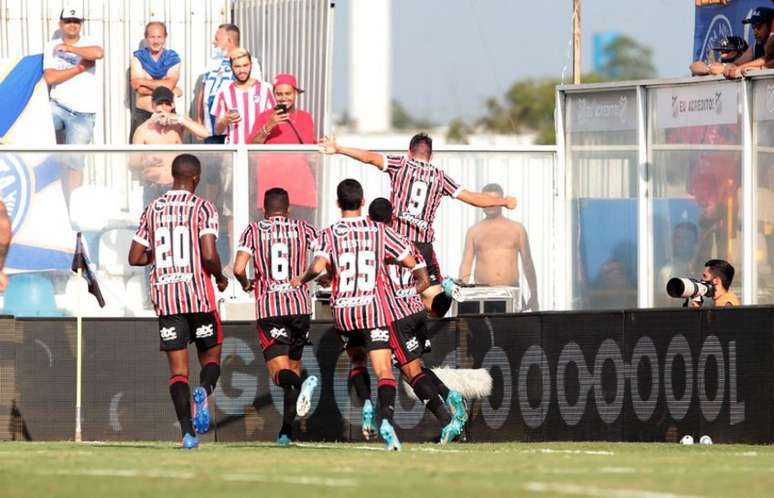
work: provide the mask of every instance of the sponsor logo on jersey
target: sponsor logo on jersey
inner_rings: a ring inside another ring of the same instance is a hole
[[[164,210],[166,208],[168,201],[164,196],[157,198],[155,202],[154,201],[152,205],[154,210],[160,212]]]
[[[421,229],[426,229],[429,227],[429,223],[426,221],[416,217],[411,214],[407,212],[404,212],[399,215],[399,219],[417,227]]]
[[[344,223],[337,223],[333,225],[332,230],[333,234],[338,237],[343,237],[348,235],[350,231],[350,227],[349,227]]]
[[[174,327],[167,327],[169,328],[162,327],[160,330],[160,336],[163,341],[169,341],[174,340],[178,337]]]
[[[270,287],[269,288],[269,292],[287,292],[293,290],[292,284],[288,283],[272,283]]]
[[[170,274],[166,274],[158,276],[156,280],[156,285],[166,285],[178,283],[183,282],[190,282],[192,279],[192,274],[188,273],[174,273]]]
[[[268,231],[270,230],[272,225],[270,221],[263,219],[265,220],[261,220],[258,224],[258,229],[261,231]]]
[[[416,289],[413,287],[409,288],[402,288],[397,290],[395,294],[397,298],[405,299],[413,297],[417,295]]]
[[[359,297],[342,298],[338,298],[333,305],[334,308],[342,308],[362,306],[371,304],[374,299],[374,295]]]
[[[196,329],[195,336],[199,339],[209,337],[214,335],[214,324],[208,324],[200,326]]]
[[[389,333],[387,330],[375,328],[370,331],[370,335],[371,341],[376,342],[385,342],[389,340]]]
[[[410,339],[410,340],[406,342],[406,347],[408,351],[412,351],[416,350],[419,346],[419,342],[418,341],[415,337]]]
[[[285,329],[286,328],[272,328],[269,332],[272,338],[277,339],[280,337],[283,337],[288,338],[288,335]]]

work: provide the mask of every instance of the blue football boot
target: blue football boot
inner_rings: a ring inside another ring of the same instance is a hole
[[[370,400],[366,400],[363,405],[362,410],[362,433],[366,441],[376,438],[377,431],[374,420],[374,408],[372,403]]]
[[[210,416],[208,408],[208,397],[206,391],[203,387],[199,386],[193,392],[192,398],[194,402],[193,409],[193,422],[194,428],[197,433],[203,434],[208,432],[210,427]]]
[[[319,382],[317,376],[309,376],[304,380],[298,397],[296,407],[298,417],[304,417],[308,415],[310,411],[313,393]]]
[[[198,439],[194,435],[186,433],[183,437],[182,441],[182,445],[184,449],[194,449],[198,447]]]
[[[390,423],[386,420],[382,420],[380,431],[381,436],[385,443],[385,449],[388,451],[401,451],[401,444],[396,434],[394,429]]]

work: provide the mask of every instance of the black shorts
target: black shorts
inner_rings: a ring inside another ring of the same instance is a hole
[[[390,326],[391,345],[395,362],[399,367],[411,362],[421,357],[424,353],[429,352],[427,336],[427,314],[424,312],[418,312],[393,322]]]
[[[189,313],[159,316],[160,351],[173,351],[187,348],[189,343],[195,342],[197,349],[201,351],[209,349],[224,342],[220,319],[217,311],[203,313]]]
[[[304,345],[309,345],[310,315],[293,315],[278,317],[271,317],[257,320],[257,327],[259,342],[264,354],[264,359],[268,361],[279,356],[288,356],[291,360],[299,361],[302,357]]]
[[[351,331],[345,331],[337,329],[338,338],[342,341],[345,351],[355,347],[362,347],[368,352],[381,349],[390,349],[390,332],[388,327],[377,327],[379,328],[362,329],[358,329]]]
[[[430,285],[440,285],[443,279],[443,278],[432,243],[414,242],[414,245],[426,262],[427,268],[429,275]]]

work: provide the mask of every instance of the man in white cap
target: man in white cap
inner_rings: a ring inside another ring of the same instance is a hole
[[[95,68],[95,61],[103,58],[103,50],[94,39],[80,35],[84,16],[81,8],[73,5],[67,5],[61,10],[59,25],[61,36],[52,40],[46,45],[44,53],[44,77],[50,88],[50,100],[55,129],[64,133],[64,144],[87,144],[92,142],[96,113],[100,104],[98,83]],[[67,199],[71,191],[82,183],[83,160],[79,159],[68,163],[62,174],[61,183]]]

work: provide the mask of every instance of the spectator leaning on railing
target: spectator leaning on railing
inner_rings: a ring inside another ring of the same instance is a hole
[[[223,86],[233,81],[234,77],[228,54],[240,46],[240,30],[235,24],[221,24],[216,32],[212,43],[213,47],[212,60],[208,70],[201,77],[201,84],[196,96],[197,120],[206,126],[210,135],[205,139],[205,143],[225,143],[226,134],[216,134],[214,110],[217,96]],[[258,81],[263,81],[260,64],[256,58],[251,57],[251,77]]]
[[[248,144],[257,116],[267,109],[271,109],[275,104],[272,87],[269,83],[251,78],[252,62],[252,57],[246,49],[238,48],[229,53],[230,64],[234,75],[234,81],[222,87],[216,98],[212,114],[216,118],[215,125],[215,133],[219,135],[226,134],[225,144]]]
[[[729,36],[722,39],[718,45],[711,49],[720,53],[720,62],[707,63],[702,60],[696,61],[691,64],[690,69],[693,76],[722,75],[726,65],[735,63],[746,52],[749,47],[747,42],[741,36]]]
[[[78,7],[66,6],[60,13],[59,29],[62,37],[55,38],[46,45],[44,53],[44,78],[50,87],[50,102],[54,126],[57,131],[64,131],[64,144],[90,144],[93,140],[96,113],[99,107],[99,101],[96,97],[99,91],[95,67],[95,61],[103,58],[103,50],[94,39],[81,35],[83,16],[82,10]],[[71,191],[82,184],[83,160],[80,158],[74,161],[69,161],[61,176],[62,189],[68,199]]]
[[[770,39],[772,21],[774,18],[774,9],[760,7],[753,10],[749,16],[741,22],[744,24],[750,24],[755,38],[755,44],[749,48],[733,63],[727,64],[724,68],[723,73],[726,78],[731,79],[738,78],[746,75],[750,71],[758,70],[764,68],[774,52],[774,40]]]
[[[314,121],[311,114],[296,107],[297,95],[304,92],[298,86],[295,76],[288,74],[280,74],[275,77],[273,88],[277,104],[275,108],[264,111],[257,117],[250,142],[258,144],[316,144]],[[314,209],[317,205],[315,176],[306,153],[293,154],[265,154],[260,156],[260,163],[257,169],[257,193],[256,206],[260,209],[263,205],[263,194],[267,189],[278,187],[288,191],[292,210],[295,216],[310,222],[314,222]]]
[[[167,30],[165,24],[157,21],[147,23],[145,30],[145,47],[134,52],[131,60],[130,69],[131,86],[135,92],[135,108],[132,114],[130,140],[139,126],[150,118],[153,112],[151,95],[156,88],[163,86],[175,92],[178,96],[183,93],[177,86],[180,74],[181,59],[174,50],[166,49]]]

